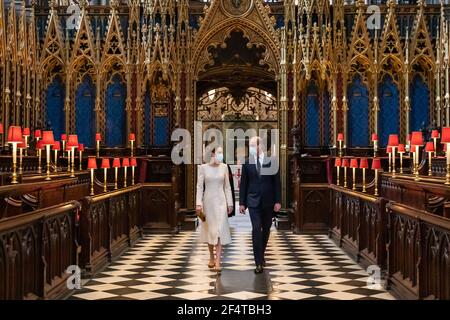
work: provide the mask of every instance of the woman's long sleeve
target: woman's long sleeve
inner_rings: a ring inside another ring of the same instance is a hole
[[[204,186],[204,174],[202,165],[199,165],[198,168],[198,175],[196,191],[196,205],[201,206],[203,206],[203,202]]]
[[[230,182],[229,178],[228,167],[225,168],[225,173],[224,190],[228,207],[233,206],[232,194]]]

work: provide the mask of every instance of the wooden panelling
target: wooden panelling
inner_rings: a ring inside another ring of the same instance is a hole
[[[397,297],[412,299],[450,299],[450,220],[445,218],[431,215],[425,211],[415,209],[401,204],[389,203],[386,208],[389,215],[388,230],[389,234],[388,251],[388,275],[389,287]]]
[[[69,266],[77,264],[76,219],[80,206],[76,201],[48,208],[31,213],[7,219],[0,222],[0,300],[7,299],[36,299],[40,298],[49,299],[61,298],[70,292],[66,285],[66,281],[69,275],[66,271]]]
[[[172,183],[146,183],[142,185],[141,192],[141,198],[146,200],[142,200],[142,220],[143,228],[148,231],[167,231],[172,232],[177,230],[177,211],[175,195]]]
[[[330,237],[340,246],[345,250],[357,261],[365,267],[375,264],[384,267],[386,262],[385,246],[386,242],[386,230],[385,205],[384,199],[332,185],[331,188],[331,216]]]
[[[139,213],[139,209],[140,185],[130,187],[92,197],[85,197],[83,201],[80,228],[80,241],[82,248],[80,263],[82,267],[89,273],[95,273],[104,266],[117,257],[133,242],[140,236]]]

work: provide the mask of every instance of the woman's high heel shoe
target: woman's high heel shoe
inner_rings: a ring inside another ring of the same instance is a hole
[[[208,264],[208,268],[212,269],[213,268],[215,267],[215,263],[214,260],[210,260]]]

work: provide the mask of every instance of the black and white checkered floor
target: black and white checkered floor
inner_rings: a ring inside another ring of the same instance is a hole
[[[266,254],[267,266],[262,274],[255,275],[251,241],[251,227],[248,215],[230,218],[233,242],[225,248],[220,277],[208,269],[207,264],[209,255],[206,245],[198,242],[198,232],[193,231],[172,235],[147,235],[119,259],[89,281],[83,281],[83,287],[72,295],[70,299],[96,300],[101,299],[194,299],[268,299],[272,300],[285,299],[339,299],[343,300],[378,299],[395,299],[381,287],[368,287],[368,274],[355,263],[325,235],[296,235],[291,232],[272,230]]]

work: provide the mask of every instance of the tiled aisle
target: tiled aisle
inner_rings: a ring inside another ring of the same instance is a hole
[[[197,242],[198,232],[185,232],[175,235],[147,235],[117,261],[87,283],[69,299],[235,299],[394,299],[391,295],[383,290],[375,290],[367,288],[367,273],[353,262],[348,256],[324,235],[295,235],[290,232],[272,231],[266,255],[267,266],[263,274],[255,275],[251,243],[251,228],[248,215],[240,215],[231,219],[233,243],[226,248],[222,266],[222,275],[218,276],[207,268],[208,254],[207,246]]]

